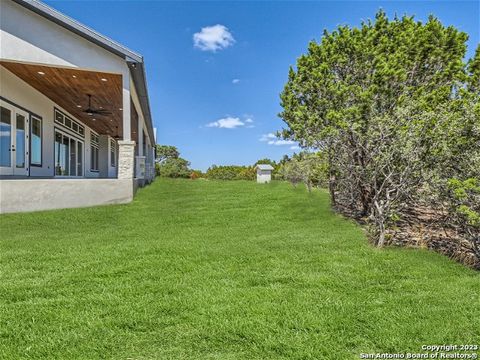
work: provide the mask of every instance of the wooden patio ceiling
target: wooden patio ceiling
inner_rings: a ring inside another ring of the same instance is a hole
[[[0,65],[7,69],[49,98],[54,102],[100,134],[123,137],[122,84],[122,75],[116,74],[55,67],[0,61]],[[103,109],[111,112],[111,114],[102,116],[96,115],[91,116],[83,111],[89,106],[87,94],[92,95],[92,107],[96,109]],[[136,119],[132,119],[132,133],[137,130],[134,126]],[[20,104],[22,105],[28,108],[28,104]],[[52,119],[54,114],[52,109]]]

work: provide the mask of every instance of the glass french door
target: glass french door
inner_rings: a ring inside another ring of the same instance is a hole
[[[0,175],[19,175],[24,176],[28,175],[28,140],[29,118],[27,113],[5,102],[0,100]]]
[[[83,142],[75,138],[57,130],[55,132],[55,141],[54,145],[55,149],[55,176],[65,176],[76,177],[83,176]]]

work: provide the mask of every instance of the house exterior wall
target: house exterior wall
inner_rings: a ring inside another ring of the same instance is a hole
[[[0,66],[0,77],[1,81],[0,90],[0,96],[8,101],[37,115],[42,118],[42,167],[34,166],[30,166],[30,177],[51,177],[55,175],[54,158],[54,139],[55,127],[69,134],[69,131],[64,129],[61,125],[54,122],[54,107],[65,113],[73,119],[80,123],[85,127],[84,147],[84,177],[99,177],[99,172],[91,171],[91,155],[90,142],[92,130],[65,110],[15,75],[6,69]]]
[[[0,213],[23,212],[68,208],[85,207],[100,205],[127,203],[132,200],[134,192],[134,182],[130,179],[58,179],[54,180],[56,186],[52,186],[52,180],[46,179],[28,179],[22,180],[17,179],[13,180],[0,180]]]
[[[117,177],[118,157],[118,148],[115,140],[115,166],[112,166],[111,157],[111,141],[115,139],[107,135],[100,135],[99,144],[99,169],[100,177]]]
[[[2,0],[0,4],[1,8],[0,15],[0,59],[30,63],[45,64],[53,66],[73,67],[91,70],[120,73],[128,77],[130,72],[124,60],[95,44],[49,20],[9,0]]]
[[[0,4],[0,60],[20,62],[58,67],[78,68],[78,69],[113,73],[122,75],[123,89],[123,118],[124,137],[129,140],[130,134],[130,88],[133,84],[128,66],[124,59],[91,42],[53,22],[9,0],[2,0]]]
[[[99,146],[99,171],[91,171],[91,129],[51,100],[6,69],[0,66],[0,96],[9,102],[42,118],[42,165],[38,167],[28,165],[30,179],[10,179],[0,180],[0,212],[31,211],[129,202],[132,198],[138,182],[134,179],[134,155],[137,138],[130,139],[131,133],[130,104],[133,102],[139,116],[138,136],[142,134],[147,127],[129,66],[130,56],[136,57],[132,52],[123,53],[128,59],[113,53],[42,16],[10,0],[0,0],[0,60],[57,67],[75,68],[90,71],[108,72],[122,75],[123,140],[115,142],[116,152],[115,167],[110,162],[110,140],[108,136],[100,137]],[[55,173],[54,148],[55,127],[68,134],[74,135],[55,122],[54,111],[55,107],[85,127],[85,135],[83,139],[83,177],[119,177],[115,179],[82,179],[76,178],[40,179],[34,177],[53,177]],[[147,150],[141,152],[150,152],[156,142],[147,135],[144,142]],[[144,88],[143,74],[139,80],[139,87]],[[143,65],[141,57],[137,57],[137,64]],[[152,164],[152,169],[154,158],[150,156]],[[143,97],[140,102],[145,106]],[[137,72],[133,71],[133,76],[137,76]]]
[[[135,156],[144,158],[144,168],[143,177],[140,184],[150,183],[155,178],[155,162],[154,155],[155,139],[151,138],[148,132],[142,108],[141,108],[137,92],[132,80],[131,81],[130,92],[133,105],[138,115],[138,125],[135,138],[133,139],[136,143]],[[139,168],[137,166],[135,170],[137,172]]]
[[[147,130],[146,132],[147,127],[145,123],[145,117],[142,110],[134,83],[131,78],[130,94],[132,101],[134,105],[139,117],[138,122],[137,136],[134,140],[138,145],[139,149],[137,153],[138,156],[144,156],[146,155],[143,150],[144,148],[143,138],[143,134],[145,134],[145,139],[147,144],[154,146],[155,142],[155,139],[151,139]]]

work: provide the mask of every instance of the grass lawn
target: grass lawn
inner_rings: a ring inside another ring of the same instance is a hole
[[[252,182],[225,182],[178,180],[157,180],[154,184],[139,191],[133,203],[124,205],[0,216],[0,359],[356,359],[361,352],[420,352],[423,344],[480,344],[480,275],[434,252],[392,248],[379,250],[369,246],[361,229],[353,223],[333,214],[329,209],[327,193],[319,191],[309,194],[302,188],[295,189],[284,183],[258,185]]]

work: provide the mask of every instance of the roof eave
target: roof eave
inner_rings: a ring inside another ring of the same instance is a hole
[[[130,71],[135,87],[145,121],[147,126],[147,130],[150,138],[153,143],[155,140],[153,128],[153,124],[149,100],[147,83],[146,82],[146,74],[144,64],[143,62],[128,62],[129,64]]]
[[[125,59],[129,58],[137,62],[143,62],[143,57],[139,54],[106,37],[75,20],[39,1],[33,0],[12,0],[16,3],[32,11],[37,14],[42,16],[76,34],[105,49]]]
[[[106,37],[75,20],[69,17],[41,2],[36,0],[13,0],[14,2],[51,21],[118,56],[125,60],[129,66],[130,72],[137,89],[138,94],[144,117],[147,124],[147,129],[152,142],[154,140],[153,125],[148,96],[148,91],[146,83],[146,76],[143,57],[139,54]]]

